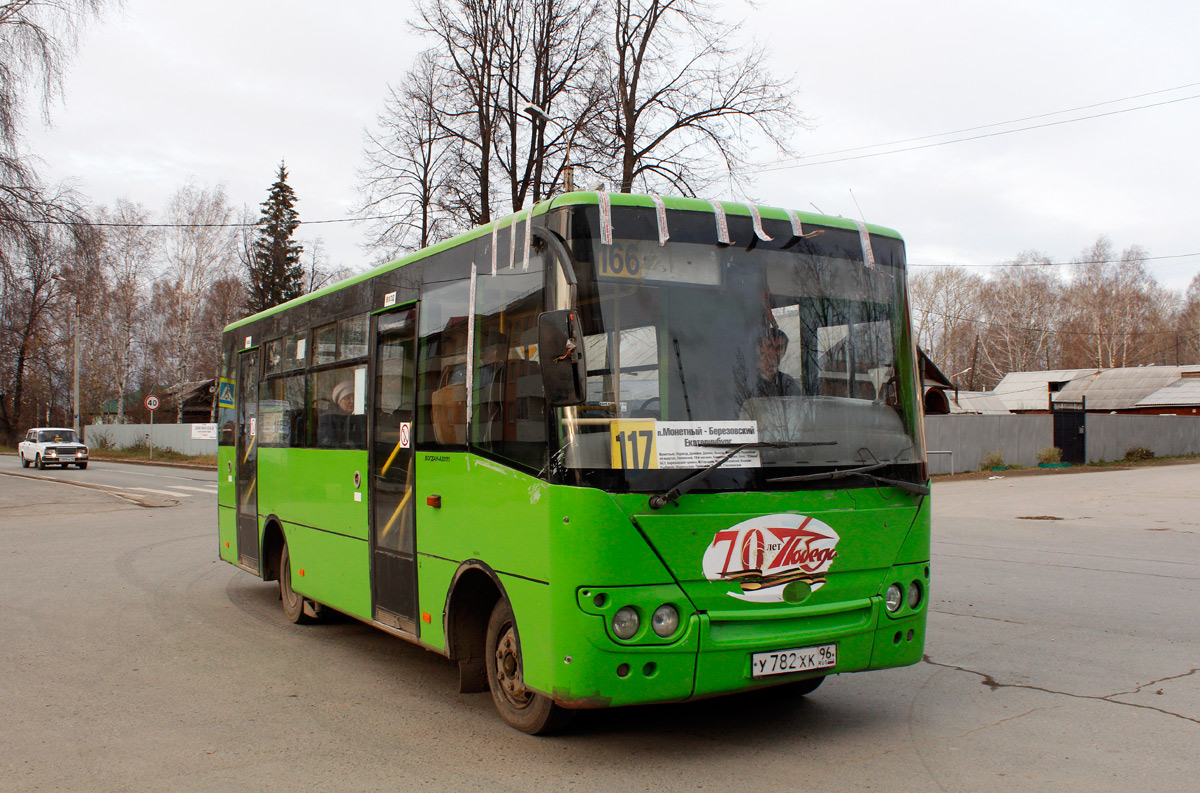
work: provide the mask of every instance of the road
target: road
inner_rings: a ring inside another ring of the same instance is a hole
[[[541,740],[518,733],[500,723],[487,696],[456,694],[456,669],[443,659],[346,618],[306,627],[284,623],[275,587],[216,560],[215,498],[203,492],[213,473],[95,463],[86,471],[46,471],[27,479],[14,458],[0,457],[0,702],[7,726],[0,734],[0,787],[7,791],[228,791],[245,789],[492,791],[797,791],[1178,791],[1195,789],[1200,741],[1200,465],[935,484],[934,588],[926,662],[904,669],[832,678],[810,699],[787,699],[770,692],[694,703],[589,713],[569,735]],[[145,493],[161,506],[140,506],[100,490],[64,486],[67,481],[172,491],[176,497]]]
[[[158,502],[207,497],[215,501],[217,490],[216,470],[175,466],[147,465],[92,459],[85,471],[74,467],[61,468],[51,467],[43,471],[32,467],[23,469],[17,456],[0,456],[0,472],[12,472],[61,484],[70,484],[113,492],[129,501],[146,502],[152,506],[164,506]]]

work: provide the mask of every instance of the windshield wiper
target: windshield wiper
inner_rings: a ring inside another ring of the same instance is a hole
[[[663,493],[650,496],[649,507],[656,510],[668,503],[674,502],[706,478],[711,473],[740,452],[747,449],[768,448],[787,448],[837,445],[837,441],[811,442],[757,442],[734,443],[698,443],[697,446],[721,448],[732,448],[729,452],[703,470],[686,478]]]
[[[887,462],[877,462],[871,464],[849,469],[812,474],[774,478],[766,480],[770,483],[798,482],[839,479],[854,476],[862,476],[869,479],[877,485],[888,485],[918,495],[929,495],[931,491],[928,486],[882,477],[870,473],[891,464]]]

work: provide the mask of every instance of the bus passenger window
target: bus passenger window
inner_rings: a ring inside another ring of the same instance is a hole
[[[419,378],[417,430],[419,442],[444,446],[464,446],[466,441],[466,400],[469,281],[463,280],[438,285],[427,290],[419,318]]]
[[[321,371],[313,374],[313,409],[317,430],[316,445],[325,448],[366,448],[366,417],[365,412],[366,366],[357,366]]]

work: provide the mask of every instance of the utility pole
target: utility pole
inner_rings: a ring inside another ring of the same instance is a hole
[[[969,387],[970,392],[975,390],[975,382],[980,338],[978,332],[975,336],[975,341],[971,367],[971,377]]]
[[[80,414],[80,346],[79,307],[78,295],[76,294],[74,310],[74,365],[73,388],[73,427],[77,440],[81,437]]]

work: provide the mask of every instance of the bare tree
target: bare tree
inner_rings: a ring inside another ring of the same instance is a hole
[[[401,250],[422,248],[450,236],[451,220],[439,209],[446,182],[452,177],[448,166],[453,160],[452,147],[455,137],[442,126],[441,108],[448,104],[449,92],[441,79],[446,70],[438,65],[439,56],[431,49],[420,54],[398,88],[389,86],[384,108],[377,120],[378,132],[367,132],[365,153],[366,165],[359,171],[360,187],[364,200],[358,213],[371,218],[372,246],[391,259]]]
[[[138,331],[146,309],[147,297],[146,289],[151,269],[161,247],[161,231],[149,225],[152,215],[142,206],[123,198],[117,201],[114,209],[101,215],[106,227],[102,260],[107,288],[103,301],[105,342],[99,351],[107,360],[113,376],[109,382],[116,386],[117,423],[125,423],[125,403],[135,377]]]
[[[595,34],[601,19],[601,5],[595,0],[542,0],[538,2],[508,2],[504,4],[504,34],[501,40],[503,101],[497,127],[496,155],[510,191],[509,204],[514,212],[550,194],[563,180],[565,169],[581,165],[594,171],[602,165],[605,145],[594,135],[604,99],[612,92],[601,87],[600,72],[601,41]]]
[[[1050,258],[1031,250],[1021,254],[1008,265],[993,273],[984,284],[980,293],[980,303],[985,323],[980,331],[982,340],[979,377],[993,386],[1009,372],[1038,370],[1049,367],[1050,356],[1056,337],[1062,286],[1058,273],[1049,264]]]
[[[439,53],[445,57],[431,60],[440,70],[439,82],[447,88],[442,115],[442,128],[450,139],[453,159],[449,166],[458,178],[445,181],[443,202],[450,212],[476,226],[491,222],[495,186],[492,179],[493,157],[498,119],[501,111],[501,75],[504,70],[502,37],[504,7],[520,0],[420,0],[416,3],[417,19],[413,24],[416,30],[437,40]]]
[[[171,225],[165,236],[165,249],[168,268],[166,275],[173,289],[173,320],[166,330],[170,341],[169,354],[174,371],[175,384],[182,385],[193,378],[196,360],[206,360],[207,356],[195,356],[194,339],[208,286],[227,274],[235,256],[234,236],[228,226],[232,211],[227,202],[223,187],[200,189],[189,183],[180,188],[171,201],[167,216]],[[177,405],[177,422],[182,422],[182,398]],[[217,347],[216,339],[208,339],[208,344]]]
[[[739,27],[718,21],[709,5],[699,0],[610,0],[609,80],[616,94],[605,116],[604,127],[615,131],[621,192],[630,192],[636,182],[648,188],[667,187],[691,196],[722,176],[740,182],[740,170],[749,158],[751,135],[760,135],[787,153],[786,134],[804,123],[793,105],[794,88],[789,81],[769,76],[764,50],[754,45],[739,57],[734,50]]]
[[[1074,338],[1064,357],[1073,366],[1119,367],[1140,363],[1152,363],[1160,354],[1165,356],[1171,346],[1163,343],[1169,320],[1161,314],[1170,310],[1170,301],[1161,294],[1159,286],[1145,265],[1146,251],[1138,245],[1130,246],[1118,256],[1109,239],[1103,236],[1083,252],[1074,268],[1072,281],[1067,293],[1068,312],[1065,330]]]
[[[1188,285],[1176,323],[1175,345],[1176,363],[1200,363],[1200,274],[1197,274]]]
[[[957,376],[973,373],[974,343],[983,314],[980,297],[983,287],[983,279],[961,267],[946,267],[914,274],[909,277],[909,293],[915,333],[919,345],[943,371],[957,380]]]

